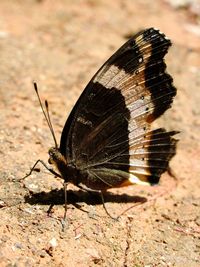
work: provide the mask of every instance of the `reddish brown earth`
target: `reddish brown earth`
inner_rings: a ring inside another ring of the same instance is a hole
[[[172,7],[167,1],[119,0],[112,1],[100,0],[78,0],[36,1],[9,0],[0,2],[0,143],[0,266],[144,266],[200,266],[200,101],[200,9],[197,1],[181,8]],[[162,176],[160,185],[156,187],[145,187],[133,186],[110,191],[106,198],[106,207],[115,217],[127,209],[118,222],[113,221],[105,213],[100,200],[81,192],[71,185],[68,196],[68,218],[69,226],[63,233],[60,221],[64,212],[61,180],[55,178],[41,167],[41,172],[35,172],[24,181],[20,181],[37,159],[48,160],[48,150],[53,144],[51,135],[41,112],[32,84],[33,79],[37,81],[42,99],[48,99],[57,139],[59,139],[66,118],[84,87],[94,73],[109,56],[126,40],[126,36],[150,26],[158,27],[174,42],[167,57],[168,70],[174,76],[174,83],[179,90],[173,106],[156,124],[181,131],[177,152],[171,163],[176,179],[166,173]],[[46,212],[51,202],[56,204],[53,209],[52,217],[48,217]]]

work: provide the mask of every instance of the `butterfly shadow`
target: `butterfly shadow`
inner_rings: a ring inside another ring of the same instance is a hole
[[[25,196],[25,202],[30,204],[33,205],[37,204],[46,205],[63,205],[65,202],[63,189],[59,189],[61,190],[53,190],[49,192],[32,193],[28,195]],[[97,192],[88,192],[80,190],[77,191],[69,190],[67,192],[67,204],[71,204],[76,207],[78,206],[78,203],[84,202],[89,205],[102,205],[102,200],[101,195]],[[132,204],[140,203],[144,203],[148,200],[144,197],[136,196],[132,196],[125,194],[114,194],[110,192],[106,192],[105,194],[104,192],[104,202],[121,203],[134,203]]]

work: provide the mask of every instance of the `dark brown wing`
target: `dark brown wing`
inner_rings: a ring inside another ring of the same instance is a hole
[[[68,162],[73,161],[78,168],[88,172],[88,174],[98,179],[111,187],[124,185],[128,183],[150,182],[151,183],[158,182],[160,175],[166,170],[169,161],[175,153],[175,140],[171,137],[175,132],[167,132],[162,129],[150,132],[150,126],[151,122],[164,113],[170,106],[176,93],[176,89],[172,84],[172,79],[170,75],[165,72],[166,66],[163,59],[171,43],[164,35],[157,30],[152,28],[143,31],[137,34],[127,42],[108,60],[94,76],[85,89],[76,104],[65,125],[61,138],[60,151],[67,158]]]

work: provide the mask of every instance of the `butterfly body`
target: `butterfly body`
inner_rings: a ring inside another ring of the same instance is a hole
[[[126,186],[132,184],[157,184],[162,173],[167,170],[170,159],[175,155],[177,140],[172,137],[178,132],[174,131],[168,132],[164,129],[151,130],[151,123],[165,112],[170,107],[177,90],[172,83],[172,77],[166,71],[166,65],[163,58],[172,42],[157,30],[151,28],[138,33],[122,46],[99,70],[88,84],[75,105],[63,129],[59,148],[52,148],[49,152],[50,158],[49,162],[55,165],[65,182],[70,182],[76,185],[87,189],[104,191],[110,188]]]
[[[58,148],[50,148],[49,153],[50,157],[49,158],[49,163],[54,165],[59,172],[66,183],[70,182],[79,187],[85,189],[89,191],[91,190],[98,191],[104,191],[110,188],[117,187],[121,187],[122,183],[121,179],[115,180],[115,184],[109,184],[109,180],[112,176],[112,174],[110,174],[110,178],[108,172],[107,175],[108,175],[106,183],[94,175],[93,174],[92,169],[91,171],[86,169],[79,169],[73,162],[67,163],[66,160],[61,153]],[[105,179],[105,175],[104,173],[104,177]]]

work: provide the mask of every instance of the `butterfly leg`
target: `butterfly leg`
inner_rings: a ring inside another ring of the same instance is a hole
[[[40,163],[50,172],[56,176],[62,178],[60,174],[56,173],[53,169],[48,167],[46,164],[46,163],[39,159],[39,161],[38,159],[30,170],[31,171],[22,178],[19,180],[22,180],[26,178],[31,175],[33,171],[35,171],[36,164],[37,166],[39,162]]]
[[[64,182],[64,194],[65,206],[65,210],[63,220],[66,221],[67,209],[67,184],[68,183]]]
[[[54,204],[53,203],[51,204],[50,205],[47,211],[47,215],[50,216],[52,208],[53,208]]]
[[[97,194],[101,196],[102,203],[107,215],[114,220],[118,220],[118,217],[116,217],[116,218],[111,215],[108,211],[105,205],[105,204],[103,193],[101,189],[101,191],[99,190],[95,190],[88,188],[83,185],[78,185],[80,184],[76,185],[77,187],[86,192],[90,194],[95,195]]]
[[[66,224],[68,229],[67,213],[67,184],[68,183],[64,182],[64,192],[65,206],[65,210],[64,215],[62,220],[61,218],[62,231],[64,232],[66,226]],[[47,212],[48,216],[50,214],[52,207],[53,209],[54,204],[51,204]]]
[[[167,171],[169,175],[173,178],[175,178],[173,179],[177,181],[178,179],[173,169],[169,166],[168,167]]]
[[[29,173],[27,174],[22,178],[19,180],[23,180],[32,174],[33,171],[35,171],[35,167],[39,164],[37,163],[40,163],[50,172],[54,175],[58,177],[62,178],[60,174],[56,173],[53,169],[49,168],[43,161],[39,159],[39,160],[36,161],[32,168],[31,168]],[[50,216],[51,211],[54,205],[55,204],[51,204],[48,210],[47,211],[47,215]]]
[[[97,190],[94,190],[87,187],[82,184],[80,185],[81,184],[76,184],[76,186],[80,189],[85,192],[92,193],[98,193],[101,191]]]
[[[67,228],[68,228],[67,213],[67,184],[68,183],[64,182],[64,193],[65,205],[65,209],[63,219],[61,221],[62,229],[63,233],[67,224]]]
[[[104,196],[103,195],[103,191],[100,191],[100,193],[102,201],[103,206],[106,213],[109,217],[116,221],[118,221],[118,218],[120,217],[113,217],[108,211],[105,205]]]

